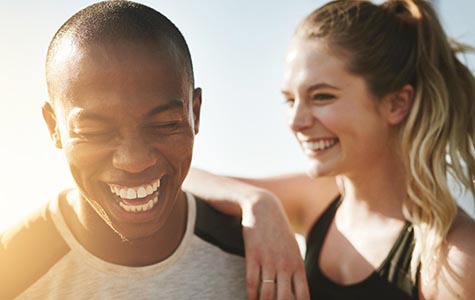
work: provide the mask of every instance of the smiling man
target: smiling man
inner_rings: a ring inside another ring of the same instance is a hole
[[[181,190],[182,183],[190,167],[194,137],[198,131],[202,91],[194,86],[192,63],[187,44],[178,29],[164,16],[152,9],[136,3],[124,1],[111,1],[94,4],[75,14],[58,30],[49,47],[46,64],[46,78],[50,99],[43,107],[43,115],[55,146],[63,150],[76,184],[76,188],[62,192],[42,210],[18,226],[0,235],[0,298],[43,299],[246,299],[245,268],[240,222],[217,212],[206,204]]]

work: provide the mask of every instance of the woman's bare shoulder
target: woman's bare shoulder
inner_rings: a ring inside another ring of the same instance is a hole
[[[425,291],[426,299],[471,299],[475,293],[475,286],[472,281],[475,276],[475,240],[474,236],[475,230],[475,220],[460,208],[447,236],[440,262],[440,272],[434,281],[426,285]]]
[[[467,263],[471,263],[475,267],[475,220],[466,213],[466,212],[459,208],[458,212],[450,229],[447,236],[446,241],[446,246],[447,257],[450,261],[451,257],[455,260],[468,260]],[[475,272],[475,268],[471,269]],[[468,264],[464,264],[465,267]]]
[[[472,267],[471,270],[475,276],[475,235],[474,237],[475,229],[475,220],[466,213],[466,212],[459,208],[457,215],[448,233],[446,241],[446,245],[447,257],[449,260],[454,259],[455,261],[466,260],[462,267],[466,268],[470,263]]]

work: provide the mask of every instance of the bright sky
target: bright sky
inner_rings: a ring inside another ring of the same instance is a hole
[[[193,58],[197,85],[203,88],[202,122],[195,146],[194,165],[219,173],[246,176],[263,176],[287,172],[305,171],[305,161],[286,126],[283,99],[279,93],[285,52],[291,35],[299,20],[326,1],[304,0],[289,1],[285,0],[207,0],[203,1],[185,0],[150,0],[142,2],[167,15],[181,30],[188,42]],[[68,1],[58,0],[35,1],[31,0],[17,1],[0,0],[0,136],[2,140],[0,147],[0,230],[16,221],[57,193],[61,189],[73,185],[61,152],[53,147],[41,116],[40,105],[47,97],[44,76],[44,62],[46,50],[51,38],[64,21],[80,9],[94,2],[83,0]],[[444,24],[449,35],[475,46],[475,3],[471,0],[439,0],[439,8]],[[471,205],[463,204],[470,210],[474,211]]]

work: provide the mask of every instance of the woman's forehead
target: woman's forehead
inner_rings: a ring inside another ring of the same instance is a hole
[[[292,86],[304,84],[310,81],[313,85],[315,81],[323,81],[332,85],[339,85],[334,81],[342,80],[350,75],[346,69],[346,60],[339,55],[335,55],[327,45],[328,44],[319,40],[298,39],[293,41],[286,58],[284,73],[284,85]]]

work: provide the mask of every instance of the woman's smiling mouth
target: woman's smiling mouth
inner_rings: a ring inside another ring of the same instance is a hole
[[[324,138],[326,139],[309,140],[300,142],[302,147],[305,152],[315,153],[319,153],[329,149],[333,147],[340,142],[337,138]]]

